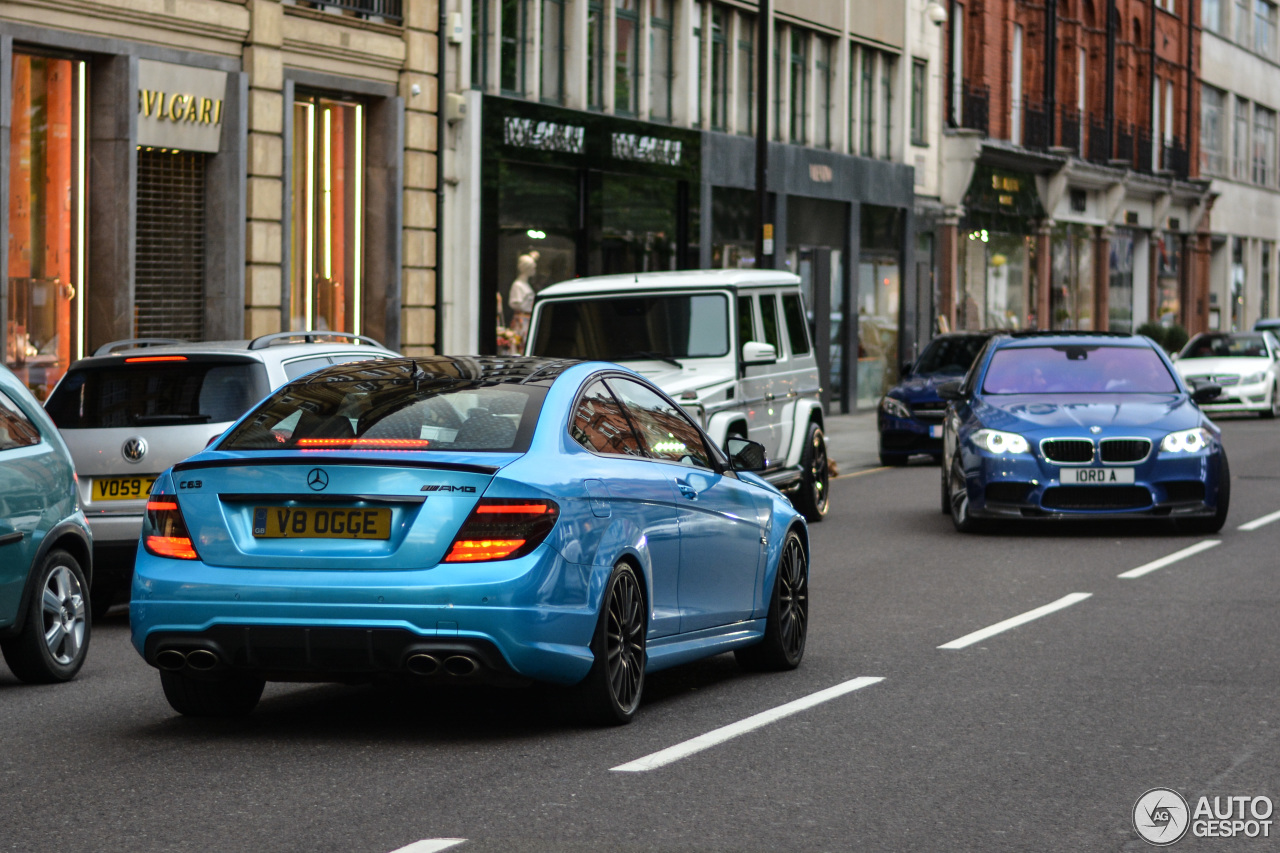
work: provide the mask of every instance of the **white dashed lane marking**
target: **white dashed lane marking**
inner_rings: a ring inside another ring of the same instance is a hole
[[[437,838],[435,839],[426,839],[415,842],[391,852],[392,853],[438,853],[464,843],[468,839],[452,838]]]
[[[1116,576],[1121,579],[1130,579],[1137,578],[1197,554],[1221,544],[1221,540],[1204,540],[1194,545],[1159,559],[1127,571]]]
[[[941,649],[950,650],[962,649],[1009,630],[1070,606],[1091,597],[1092,593],[1072,593],[1056,601],[974,632],[937,647]]]
[[[657,769],[799,712],[884,680],[880,677],[861,677],[849,680],[797,700],[760,713],[633,761],[611,768],[614,772],[642,772]]]
[[[1239,526],[1238,529],[1244,531],[1252,531],[1271,523],[1280,520],[1280,510],[1261,517],[1245,524]]]

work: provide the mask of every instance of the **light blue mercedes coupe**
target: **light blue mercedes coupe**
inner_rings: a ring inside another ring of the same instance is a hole
[[[566,686],[583,712],[602,722],[627,723],[640,705],[645,673],[730,650],[749,669],[786,670],[802,661],[808,618],[808,538],[804,520],[781,494],[751,472],[766,466],[761,445],[733,438],[723,453],[677,405],[637,374],[616,365],[518,357],[434,357],[334,365],[294,380],[265,399],[204,451],[161,474],[150,495],[138,552],[130,612],[133,644],[159,670],[166,698],[178,713],[200,716],[244,715],[256,706],[266,681],[363,682],[396,677],[431,682],[546,683]]]

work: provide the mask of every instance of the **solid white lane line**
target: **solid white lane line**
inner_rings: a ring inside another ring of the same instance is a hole
[[[644,772],[664,766],[784,718],[851,692],[883,681],[883,677],[858,677],[794,701],[760,713],[628,763],[610,769],[617,772]]]
[[[1070,606],[1091,597],[1092,593],[1072,593],[1056,601],[972,633],[937,647],[941,649],[952,650],[965,648],[993,636]]]
[[[1251,531],[1276,521],[1280,519],[1280,510],[1264,516],[1242,525],[1238,526],[1238,530]]]
[[[391,852],[392,853],[438,853],[463,843],[468,839],[454,838],[437,838],[435,839],[426,839],[415,842]]]
[[[1221,540],[1204,540],[1194,545],[1159,559],[1135,568],[1120,574],[1116,577],[1122,579],[1128,579],[1137,578],[1214,547],[1221,544]]]

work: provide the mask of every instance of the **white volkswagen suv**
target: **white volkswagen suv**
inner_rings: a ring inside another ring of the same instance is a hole
[[[770,463],[763,476],[786,493],[810,522],[820,520],[828,509],[828,468],[818,370],[798,277],[789,273],[763,270],[717,270],[629,274],[581,278],[550,286],[538,293],[526,345],[528,355],[620,362],[649,378],[696,418],[712,438],[723,446],[727,438],[738,436],[763,443]]]
[[[165,469],[200,450],[273,389],[297,377],[330,364],[398,356],[369,337],[329,332],[284,332],[245,341],[191,343],[160,339],[132,339],[105,344],[91,356],[74,362],[44,404],[70,450],[75,465],[80,502],[94,535],[94,570],[91,598],[95,615],[102,615],[128,588],[147,498],[155,478]]]

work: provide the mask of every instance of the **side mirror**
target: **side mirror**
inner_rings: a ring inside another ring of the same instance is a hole
[[[752,341],[744,344],[742,348],[742,360],[745,365],[758,365],[775,364],[777,360],[777,352],[775,347],[771,344],[760,342]]]
[[[1206,403],[1218,398],[1222,392],[1222,388],[1218,384],[1207,381],[1198,381],[1192,380],[1192,391],[1190,396],[1193,402],[1200,404]]]
[[[766,449],[761,443],[735,436],[727,439],[725,443],[725,450],[729,457],[731,469],[737,471],[763,471],[767,466],[767,460]]]
[[[935,389],[938,395],[942,400],[953,401],[959,401],[966,398],[962,391],[963,380],[951,380],[946,382],[938,384]]]

